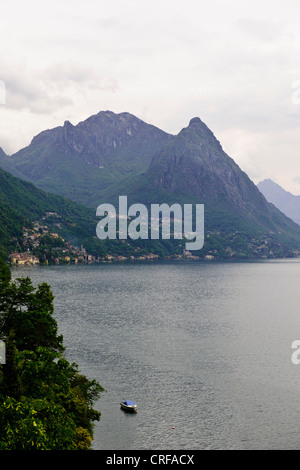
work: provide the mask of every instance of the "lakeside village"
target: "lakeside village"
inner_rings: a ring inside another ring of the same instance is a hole
[[[56,213],[52,212],[47,212],[45,217],[38,221],[33,223],[33,227],[29,229],[24,227],[23,232],[22,247],[19,243],[20,251],[9,254],[9,261],[11,265],[19,266],[23,265],[27,266],[55,264],[74,264],[83,263],[87,264],[129,261],[155,260],[159,259],[159,254],[146,253],[138,247],[134,248],[134,253],[129,256],[125,256],[113,254],[107,254],[102,257],[89,254],[83,246],[76,248],[55,231],[55,225],[60,228],[60,223],[52,224],[50,229],[47,223],[47,217],[54,217],[56,220],[61,217]],[[215,242],[222,235],[218,232],[216,233],[208,232],[206,241],[214,239],[213,246],[206,250],[201,257],[195,255],[191,252],[183,249],[181,254],[174,254],[167,259],[176,260],[211,260],[227,258],[228,259],[233,259],[237,257],[254,258],[264,259],[280,257],[300,257],[300,252],[295,250],[285,253],[278,249],[279,245],[266,239],[262,241],[254,239],[247,243],[247,247],[251,256],[245,256],[245,245],[240,251],[236,241],[239,237],[239,231],[232,234],[230,238],[229,243],[225,250],[221,250]]]
[[[79,249],[73,246],[60,235],[52,230],[43,222],[47,217],[52,216],[59,217],[57,213],[47,212],[45,217],[42,221],[34,222],[32,229],[23,227],[23,237],[22,244],[25,251],[21,252],[14,252],[9,255],[9,261],[11,265],[23,265],[27,266],[55,264],[74,264],[83,263],[87,264],[107,262],[133,260],[150,260],[157,259],[159,255],[151,254],[146,254],[127,257],[107,254],[105,257],[97,257],[87,253],[86,249],[82,245]]]
[[[77,248],[67,241],[60,235],[54,231],[53,223],[50,229],[45,220],[49,218],[59,219],[60,217],[56,212],[46,212],[46,216],[39,221],[34,222],[32,228],[23,227],[22,247],[23,251],[17,251],[10,254],[9,259],[10,264],[16,266],[27,266],[55,264],[73,264],[84,263],[86,264],[131,261],[156,260],[160,258],[158,254],[139,252],[142,250],[138,247],[134,249],[134,255],[126,256],[111,254],[107,254],[103,257],[99,257],[89,254],[83,246]],[[198,260],[200,256],[195,256],[189,251],[183,249],[183,253],[172,256],[172,259],[183,259]],[[206,255],[206,259],[214,259],[213,255]],[[60,223],[55,224],[60,229]]]

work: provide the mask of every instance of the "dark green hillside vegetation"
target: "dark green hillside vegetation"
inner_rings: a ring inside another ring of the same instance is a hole
[[[58,219],[54,216],[47,218],[46,223],[68,240],[79,246],[82,244],[90,246],[92,250],[100,254],[106,252],[101,241],[95,239],[95,229],[97,221],[93,210],[75,203],[65,198],[55,195],[47,193],[37,188],[31,183],[23,181],[0,169],[0,253],[5,259],[13,251],[23,251],[22,239],[23,227],[30,228],[33,222],[40,219],[45,216],[47,212],[57,213],[59,217]],[[55,225],[58,221],[62,225],[59,229]]]
[[[45,192],[37,188],[31,183],[23,181],[0,169],[0,255],[5,259],[14,251],[24,251],[24,241],[22,236],[24,227],[28,228],[32,227],[33,222],[43,218],[49,229],[57,233],[77,248],[83,245],[88,254],[98,257],[105,257],[108,253],[117,256],[138,256],[151,252],[156,253],[163,257],[169,256],[181,250],[178,243],[166,240],[154,242],[150,240],[129,240],[122,244],[119,240],[99,240],[96,236],[96,226],[99,221],[93,209],[83,206],[63,197]],[[33,251],[41,260],[61,243],[52,239],[48,236],[44,236],[39,247]],[[45,217],[47,212],[53,213]]]
[[[0,450],[90,450],[93,437],[94,422],[100,420],[100,412],[93,408],[94,403],[98,400],[103,389],[95,380],[90,380],[78,372],[78,365],[69,363],[64,357],[63,337],[58,334],[58,326],[53,316],[53,295],[48,284],[44,283],[34,288],[29,278],[22,278],[11,282],[9,267],[0,259],[0,339],[6,344],[6,363],[0,365]]]

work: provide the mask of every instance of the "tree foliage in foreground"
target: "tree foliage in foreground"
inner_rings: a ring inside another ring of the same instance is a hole
[[[78,365],[69,363],[63,356],[64,349],[62,336],[58,335],[57,323],[53,317],[53,296],[49,286],[44,283],[35,288],[29,278],[18,279],[12,283],[9,267],[0,258],[0,340],[5,341],[6,347],[6,364],[0,365],[0,450],[90,450],[93,437],[94,422],[100,420],[100,412],[92,408],[104,389],[94,380],[90,380],[78,372]]]

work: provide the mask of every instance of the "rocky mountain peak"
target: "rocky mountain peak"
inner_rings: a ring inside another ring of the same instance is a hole
[[[74,127],[72,123],[68,120],[64,121],[64,127]]]
[[[189,126],[181,130],[168,146],[160,150],[153,159],[147,173],[147,180],[151,182],[151,187],[174,194],[187,194],[201,201],[205,201],[223,208],[254,219],[260,213],[269,216],[269,208],[267,202],[258,191],[254,184],[230,157],[224,152],[220,143],[213,133],[198,116],[190,120]]]
[[[222,150],[222,146],[213,133],[205,123],[198,117],[193,117],[190,121],[188,126],[182,129],[178,135],[179,138],[183,138],[184,140],[188,140],[191,144],[193,143],[198,146],[202,141],[202,145],[210,148],[209,153],[211,154],[212,147],[215,150],[220,151]]]
[[[203,124],[200,118],[199,117],[195,117],[191,119],[189,123],[189,127],[195,124]]]

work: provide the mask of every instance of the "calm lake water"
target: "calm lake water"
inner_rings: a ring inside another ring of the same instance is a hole
[[[95,378],[106,390],[95,407],[102,412],[101,421],[96,424],[93,448],[109,450],[258,449],[300,449],[300,367],[291,363],[292,342],[300,338],[300,260],[273,260],[259,262],[209,263],[124,264],[12,268],[13,277],[30,276],[34,284],[46,282],[51,285],[55,298],[55,316],[64,339],[67,360],[78,363],[81,372],[91,379]],[[125,399],[136,400],[139,413],[129,414],[120,409],[119,402]]]

